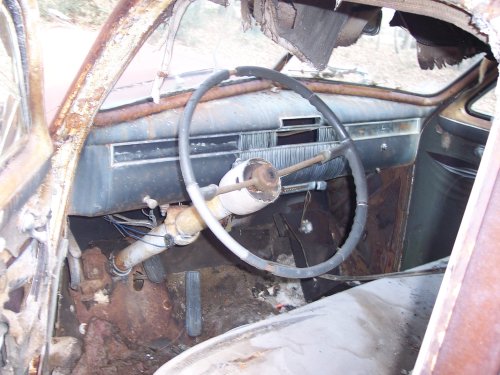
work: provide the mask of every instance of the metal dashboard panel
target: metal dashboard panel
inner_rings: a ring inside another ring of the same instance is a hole
[[[143,198],[147,195],[164,204],[189,200],[183,185],[178,159],[176,126],[161,126],[157,118],[144,118],[135,123],[117,125],[107,128],[95,129],[87,141],[78,167],[70,210],[70,215],[97,216],[108,213],[125,211],[143,207]],[[297,110],[277,113],[274,109],[274,120],[265,122],[266,114],[252,115],[241,124],[233,125],[239,122],[239,116],[234,115],[232,122],[227,116],[228,109],[218,103],[209,107],[204,103],[195,115],[191,145],[193,167],[199,183],[202,186],[218,182],[238,158],[244,160],[254,157],[261,157],[281,168],[313,156],[337,143],[336,135],[317,112],[297,106]],[[402,111],[415,116],[390,120],[350,122],[345,125],[357,145],[367,171],[411,163],[415,160],[421,126],[421,110]],[[316,165],[284,178],[283,185],[290,185],[327,180],[348,173],[348,169],[342,157],[321,165]],[[171,121],[177,120],[180,114],[178,110],[159,117],[173,116]],[[282,108],[275,103],[274,108]],[[212,126],[217,121],[218,127]]]

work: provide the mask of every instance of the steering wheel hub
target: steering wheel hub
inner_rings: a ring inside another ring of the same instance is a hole
[[[220,201],[227,210],[238,215],[246,215],[255,212],[273,202],[278,198],[281,192],[281,183],[275,169],[271,163],[259,158],[253,158],[238,164],[225,175],[220,182],[219,186],[222,187],[249,180],[257,180],[257,186],[253,186],[219,195]]]
[[[259,191],[264,192],[275,191],[279,184],[280,184],[280,180],[276,169],[272,165],[268,165],[264,164],[266,165],[261,165],[254,169],[250,178],[254,180],[254,187]]]

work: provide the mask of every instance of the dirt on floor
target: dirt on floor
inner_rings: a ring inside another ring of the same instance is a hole
[[[201,270],[200,269],[202,314],[202,334],[192,340],[197,343],[221,334],[239,326],[259,321],[267,317],[288,311],[305,304],[299,281],[278,278],[268,274],[253,272],[251,273],[239,267],[232,266],[209,267]],[[179,321],[183,321],[185,314],[185,273],[179,273],[169,276],[167,287],[172,300],[176,301],[173,314]]]
[[[199,270],[201,283],[202,331],[199,337],[188,337],[185,327],[186,305],[185,272],[170,274],[165,284],[153,284],[146,279],[141,291],[133,289],[133,280],[123,281],[113,281],[114,285],[108,286],[105,293],[109,298],[99,302],[85,303],[81,301],[81,295],[71,292],[72,297],[64,298],[66,304],[71,304],[65,310],[74,312],[73,319],[64,318],[58,322],[60,332],[71,332],[70,327],[65,331],[65,323],[75,325],[75,316],[79,324],[78,340],[82,344],[77,348],[83,353],[77,362],[68,360],[65,367],[64,361],[58,361],[57,374],[113,374],[132,373],[151,374],[164,363],[183,351],[201,342],[239,326],[262,320],[269,316],[287,312],[305,304],[299,281],[283,279],[262,273],[250,272],[239,266],[223,265]],[[159,309],[151,312],[149,307],[156,305],[166,309],[163,315]],[[158,295],[162,296],[163,304],[158,304]],[[154,312],[154,317],[147,316]],[[279,259],[286,262],[290,259]]]

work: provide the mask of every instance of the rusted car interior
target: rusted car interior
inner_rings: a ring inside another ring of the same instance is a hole
[[[498,144],[500,139],[494,113],[498,50],[498,10],[493,3],[407,1],[400,3],[372,0],[350,2],[241,0],[236,2],[120,0],[98,36],[51,125],[45,123],[36,1],[2,2],[2,56],[7,73],[2,79],[0,257],[0,367],[5,374],[242,373],[496,373],[500,371],[498,274],[492,268],[498,259]],[[162,42],[154,76],[125,81],[155,39]],[[208,51],[206,56],[188,50],[189,37]],[[237,52],[233,41],[248,37],[246,52]],[[394,66],[383,43],[394,42]],[[217,27],[224,36],[212,41],[208,29]],[[416,70],[405,70],[407,49]]]

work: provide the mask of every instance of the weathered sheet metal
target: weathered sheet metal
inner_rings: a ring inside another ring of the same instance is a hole
[[[498,247],[500,240],[500,216],[500,159],[497,154],[500,147],[500,119],[496,118],[493,124],[478,173],[454,247],[449,264],[415,369],[414,374],[498,374],[500,370],[500,294],[498,288],[500,281],[500,274],[497,269],[500,262],[500,254]]]
[[[25,140],[19,139],[19,145],[21,149],[33,150],[33,152],[19,152],[9,160],[7,164],[1,166],[0,175],[0,227],[4,227],[2,235],[6,237],[9,249],[13,255],[18,255],[18,247],[26,238],[20,235],[15,225],[11,224],[15,221],[11,219],[19,212],[28,199],[37,189],[48,169],[48,161],[52,152],[52,145],[46,127],[43,104],[43,70],[41,66],[41,58],[40,46],[37,42],[38,26],[38,21],[36,1],[27,0],[19,2],[19,8],[14,1],[10,6],[19,18],[15,21],[23,23],[17,27],[25,34],[21,38],[26,37],[23,44],[25,49],[25,58],[23,66],[26,70],[25,77],[26,96],[29,115],[26,119],[30,134]]]
[[[51,133],[57,150],[52,160],[53,165],[52,174],[48,178],[47,183],[53,187],[52,198],[52,204],[51,231],[49,240],[51,249],[56,249],[61,234],[67,207],[67,203],[80,153],[93,119],[105,97],[138,49],[156,26],[164,20],[167,15],[171,0],[123,0],[118,5],[101,31],[73,84],[59,113],[51,127]]]
[[[35,0],[22,0],[17,2],[9,2],[8,6],[14,17],[18,31],[24,35],[18,35],[18,40],[24,40],[25,54],[23,63],[25,71],[26,97],[30,117],[25,119],[30,130],[30,136],[21,146],[22,150],[28,150],[32,152],[19,152],[2,168],[0,178],[0,224],[6,249],[2,246],[1,252],[3,257],[0,287],[0,300],[2,320],[2,359],[6,352],[9,356],[9,364],[2,363],[2,373],[8,373],[20,368],[26,369],[26,365],[33,357],[38,357],[45,338],[48,309],[43,309],[49,304],[45,268],[48,260],[45,247],[36,240],[30,240],[36,225],[44,226],[44,217],[38,222],[38,213],[45,213],[45,205],[29,201],[30,196],[38,190],[42,198],[45,190],[38,187],[49,167],[48,161],[52,152],[52,146],[46,127],[43,105],[43,71],[41,67],[41,59],[40,46],[37,42],[38,28],[38,10]],[[34,219],[22,228],[22,222],[26,212]],[[20,254],[20,250],[24,250],[23,256],[13,259]],[[5,263],[9,264],[8,272],[5,269]],[[32,283],[24,284],[30,277]],[[19,248],[24,242],[24,249]]]
[[[441,281],[442,274],[394,279],[381,279],[322,299],[287,313],[255,323],[241,326],[187,350],[157,370],[156,375],[216,373],[259,374],[263,373],[280,374],[402,374],[410,372]],[[420,268],[429,268],[441,263],[437,262]]]
[[[65,99],[64,103],[50,128],[55,142],[62,142],[68,138],[78,136],[82,130],[91,126],[93,118],[103,100],[127,65],[150,33],[167,17],[169,6],[173,4],[173,0],[122,0],[117,6],[104,26],[86,58]]]
[[[145,282],[140,290],[135,289],[133,276],[123,280],[118,278],[112,279],[106,269],[107,257],[96,247],[84,252],[83,259],[85,280],[82,282],[81,291],[71,291],[77,316],[80,323],[89,324],[92,319],[99,318],[110,322],[117,326],[122,334],[129,342],[145,345],[161,338],[168,338],[172,340],[180,335],[182,329],[172,317],[172,307],[165,284],[156,284],[149,282]],[[138,271],[142,271],[139,266]]]
[[[500,207],[500,160],[497,155],[500,144],[500,119],[497,115],[494,120],[478,172],[443,282],[413,374],[469,373],[474,374],[497,374],[500,370],[500,297],[498,290],[500,275],[497,270],[500,259],[498,248],[500,241],[500,221],[498,214]],[[492,51],[498,60],[500,56],[500,8],[497,1],[483,2],[479,1],[469,2],[460,1],[455,4],[467,9],[475,15],[474,23],[488,33]],[[499,104],[497,99],[496,113]]]
[[[52,168],[43,185],[51,192],[47,195],[51,213],[48,225],[48,238],[43,250],[47,253],[46,275],[55,275],[61,272],[60,263],[56,261],[63,250],[59,244],[65,228],[67,203],[80,153],[95,115],[104,99],[131,59],[149,35],[167,16],[173,0],[122,0],[117,6],[100,33],[74,81],[62,107],[50,129],[56,151],[52,159]],[[35,357],[42,351],[48,351],[52,328],[51,321],[55,307],[50,302],[57,289],[52,287],[57,279],[48,277],[44,284],[47,291],[40,302],[42,313],[40,319],[45,324],[38,324],[38,329],[45,338],[46,346],[43,350],[40,342],[31,341],[30,350],[24,352],[26,358]],[[47,365],[41,362],[42,367]]]

